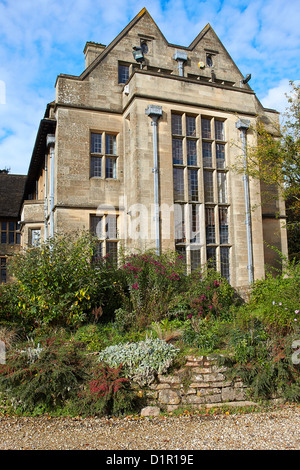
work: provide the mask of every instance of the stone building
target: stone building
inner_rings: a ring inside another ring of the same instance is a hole
[[[266,263],[272,264],[275,260],[272,249],[268,251],[266,243],[274,245],[283,253],[287,252],[286,233],[281,220],[284,216],[284,206],[278,198],[263,204],[261,183],[249,180],[230,168],[244,155],[245,142],[253,143],[252,126],[259,116],[269,123],[278,120],[278,113],[262,106],[249,84],[249,77],[241,73],[211,27],[207,25],[187,48],[168,42],[146,9],[143,9],[108,46],[89,42],[84,47],[85,69],[79,76],[60,74],[56,79],[54,101],[48,104],[38,131],[29,169],[21,215],[23,246],[43,240],[55,234],[91,230],[99,236],[99,253],[116,259],[121,245],[128,251],[151,249],[158,250],[177,249],[185,259],[188,271],[210,261],[235,286],[247,286],[250,280],[264,277]]]
[[[9,280],[8,267],[10,257],[21,249],[21,238],[19,222],[20,220],[20,207],[23,199],[26,175],[14,175],[2,170],[0,173],[0,283],[5,283]]]

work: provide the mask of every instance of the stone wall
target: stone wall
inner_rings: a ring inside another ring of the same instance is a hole
[[[239,379],[233,383],[227,380],[224,374],[226,368],[217,366],[217,359],[203,356],[199,357],[190,356],[186,356],[186,362],[184,366],[178,370],[174,371],[172,375],[159,375],[156,383],[150,385],[148,389],[143,391],[145,397],[148,405],[148,412],[146,408],[142,414],[149,412],[151,416],[153,411],[152,407],[157,407],[164,410],[169,411],[184,407],[190,407],[194,408],[209,407],[222,404],[239,405],[245,405],[253,403],[246,400],[246,387]]]

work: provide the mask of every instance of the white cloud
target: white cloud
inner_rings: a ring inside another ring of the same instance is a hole
[[[296,1],[276,0],[204,0],[112,0],[22,0],[8,1],[0,0],[0,84],[5,83],[5,104],[0,104],[0,168],[6,166],[16,173],[27,172],[38,126],[48,102],[54,99],[54,83],[58,73],[80,74],[84,67],[83,49],[86,41],[101,42],[108,45],[138,12],[145,6],[169,42],[180,45],[188,46],[208,22],[210,23],[241,71],[252,74],[251,85],[264,106],[283,111],[286,105],[285,93],[289,91],[288,81],[300,79],[299,51],[300,47],[300,3]]]
[[[288,100],[286,96],[290,94],[291,90],[290,83],[289,79],[285,78],[280,81],[278,85],[268,90],[268,92],[264,98],[263,97],[261,101],[264,107],[268,108],[275,109],[281,113],[284,113],[288,105]]]

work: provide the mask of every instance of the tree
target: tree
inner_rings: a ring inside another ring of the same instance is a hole
[[[262,118],[258,118],[255,126],[250,129],[256,138],[256,145],[247,147],[247,172],[250,177],[260,180],[266,188],[274,187],[275,191],[267,192],[268,196],[277,197],[282,196],[286,204],[287,222],[287,227],[289,246],[290,258],[300,259],[300,144],[300,86],[291,81],[290,83],[291,89],[290,95],[287,95],[289,105],[286,111],[283,115],[283,124],[275,121],[271,123]]]

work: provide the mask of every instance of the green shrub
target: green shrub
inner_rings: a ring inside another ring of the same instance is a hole
[[[185,268],[179,255],[175,252],[169,252],[158,256],[150,251],[144,254],[135,254],[125,257],[122,265],[120,269],[123,279],[123,285],[119,285],[123,295],[123,303],[122,308],[125,314],[126,318],[127,327],[135,326],[138,330],[144,328],[154,321],[159,321],[167,316],[170,308],[170,304],[177,292],[181,290],[183,281],[185,283]],[[119,324],[121,319],[119,315]]]
[[[192,272],[186,279],[186,288],[173,299],[172,315],[183,319],[200,318],[215,318],[230,319],[232,307],[241,301],[234,289],[221,274],[212,269],[206,268]]]
[[[195,317],[191,317],[190,321],[185,322],[182,338],[184,344],[192,348],[197,348],[201,354],[210,354],[223,347],[227,341],[228,331],[228,325],[220,321],[214,319],[210,320]]]
[[[107,364],[111,367],[119,367],[122,363],[124,370],[124,374],[129,378],[141,386],[152,383],[155,379],[156,374],[162,374],[166,372],[178,354],[179,350],[172,345],[158,338],[154,339],[148,337],[145,341],[141,341],[137,343],[128,343],[111,346],[100,352],[98,359],[99,361]]]
[[[19,321],[35,326],[43,324],[55,325],[76,326],[91,317],[94,311],[96,317],[100,317],[105,309],[118,307],[116,294],[113,285],[117,269],[100,259],[97,263],[91,261],[97,241],[88,233],[82,233],[81,235],[61,237],[57,235],[44,243],[39,247],[30,248],[14,257],[10,267],[16,282],[11,286],[6,286],[1,291],[0,304],[6,315],[12,314],[13,318],[18,317]]]
[[[45,412],[60,409],[67,400],[75,396],[80,386],[88,378],[89,360],[83,353],[82,344],[74,341],[65,341],[59,337],[53,337],[42,343],[35,345],[29,341],[22,350],[14,350],[9,353],[5,364],[0,367],[0,390],[13,402],[15,409],[32,413],[38,410]]]
[[[291,263],[286,268],[283,274],[275,276],[269,276],[264,280],[255,282],[251,294],[250,302],[246,305],[244,309],[240,311],[239,315],[244,315],[249,317],[256,318],[267,327],[283,334],[297,330],[300,322],[300,300],[299,296],[300,288],[300,263],[295,264]]]

